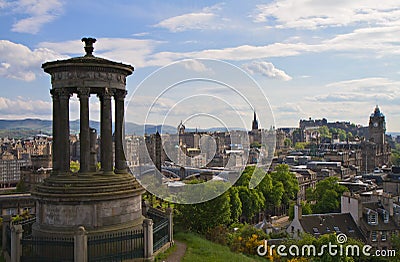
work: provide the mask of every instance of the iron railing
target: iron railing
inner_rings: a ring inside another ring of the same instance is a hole
[[[169,240],[169,222],[168,218],[165,218],[154,224],[153,231],[153,252],[155,252],[165,245]]]
[[[22,238],[21,241],[22,249],[22,253],[21,262],[29,261],[32,262],[41,261],[45,262],[49,261],[56,262],[65,262],[74,261],[74,237],[57,238],[37,237],[30,237],[28,238]]]
[[[122,261],[125,259],[140,258],[144,258],[144,237],[143,230],[130,230],[132,231],[124,232],[112,233],[104,235],[93,235],[88,237],[88,262],[108,261],[106,262],[115,261]]]

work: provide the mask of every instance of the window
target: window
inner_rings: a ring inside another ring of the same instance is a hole
[[[375,212],[372,211],[368,213],[368,224],[373,225],[377,225],[378,223],[378,217],[376,212]]]
[[[376,231],[372,231],[371,234],[371,240],[372,242],[376,242],[377,240],[377,232]]]
[[[385,211],[383,214],[384,218],[384,223],[389,223],[389,212]]]
[[[386,241],[387,239],[387,232],[386,231],[382,231],[381,234],[381,239],[382,241]]]
[[[333,227],[336,233],[339,233],[340,231],[339,227],[335,226]]]

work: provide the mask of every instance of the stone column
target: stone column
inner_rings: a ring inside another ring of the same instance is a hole
[[[74,236],[74,261],[77,262],[87,262],[88,260],[87,238],[87,232],[83,226],[80,226]]]
[[[168,231],[169,241],[171,245],[174,243],[173,238],[173,209],[171,208],[166,208],[166,213],[169,223]]]
[[[97,138],[97,134],[96,129],[92,128],[90,128],[90,158],[89,171],[92,172],[96,172],[97,170],[97,153],[96,148]]]
[[[22,249],[21,244],[22,234],[23,232],[22,225],[15,225],[11,227],[11,262],[19,262],[22,254]]]
[[[147,219],[147,218],[143,220],[143,224],[144,240],[144,258],[148,260],[151,260],[153,256],[153,222],[151,219]]]
[[[3,255],[5,250],[6,250],[7,242],[6,234],[7,226],[10,226],[11,220],[11,216],[9,215],[5,215],[3,216],[2,227],[2,247]]]
[[[124,123],[124,100],[127,92],[124,90],[119,90],[114,94],[115,104],[115,132],[114,136],[115,142],[115,171],[119,173],[127,173],[126,161],[124,151],[123,144],[125,140]]]
[[[57,147],[54,149],[58,151],[59,157],[59,169],[61,173],[66,173],[70,172],[70,144],[69,137],[70,133],[69,124],[69,102],[70,94],[68,90],[62,89],[58,90],[59,94],[59,108],[58,112],[59,114],[55,116],[58,120],[57,122],[58,126],[56,130],[58,132],[57,136],[58,136]]]
[[[52,134],[53,132],[52,151],[52,170],[53,170],[52,174],[54,174],[59,171],[60,166],[59,165],[60,161],[59,148],[60,148],[59,143],[59,129],[58,131],[59,123],[59,118],[57,117],[59,114],[59,96],[58,91],[57,93],[55,89],[51,89],[50,92],[52,97],[53,109]]]
[[[112,134],[112,122],[111,101],[112,91],[107,88],[100,95],[99,93],[100,98],[101,108],[101,149],[101,168],[104,173],[109,173],[113,171],[113,156],[112,151],[113,153]]]
[[[89,171],[90,159],[90,141],[89,118],[89,104],[90,88],[78,88],[78,95],[80,102],[80,173],[85,173]]]

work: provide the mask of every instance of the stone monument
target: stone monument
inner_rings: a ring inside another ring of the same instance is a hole
[[[65,60],[59,60],[45,63],[41,66],[45,72],[51,75],[51,92],[53,103],[53,155],[52,162],[53,170],[50,176],[42,184],[38,185],[32,194],[36,200],[37,206],[37,220],[33,227],[32,234],[38,236],[63,236],[72,235],[82,226],[91,234],[99,234],[126,231],[142,227],[143,220],[141,202],[141,197],[144,190],[132,175],[128,173],[123,149],[124,129],[124,101],[126,94],[126,77],[132,74],[134,69],[131,65],[115,62],[94,56],[93,51],[94,38],[84,38],[86,55]],[[80,105],[80,169],[78,173],[70,172],[69,113],[69,100],[72,94],[78,94]],[[96,130],[89,127],[89,99],[90,95],[97,95],[100,101],[100,137],[101,169],[97,171],[94,145],[96,138]],[[112,125],[112,97],[115,102],[114,114],[115,131],[113,144]]]

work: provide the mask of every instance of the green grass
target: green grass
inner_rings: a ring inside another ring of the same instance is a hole
[[[161,261],[165,261],[165,259],[167,259],[170,254],[174,252],[177,248],[177,246],[175,245],[173,246],[168,248],[165,252],[158,254],[155,258],[155,260],[156,262]]]
[[[245,262],[266,261],[264,258],[258,257],[251,258],[239,253],[235,253],[230,250],[229,247],[220,245],[207,240],[196,234],[183,232],[179,232],[173,237],[178,241],[186,243],[187,249],[184,257],[182,262],[227,262],[225,261],[234,262]]]

